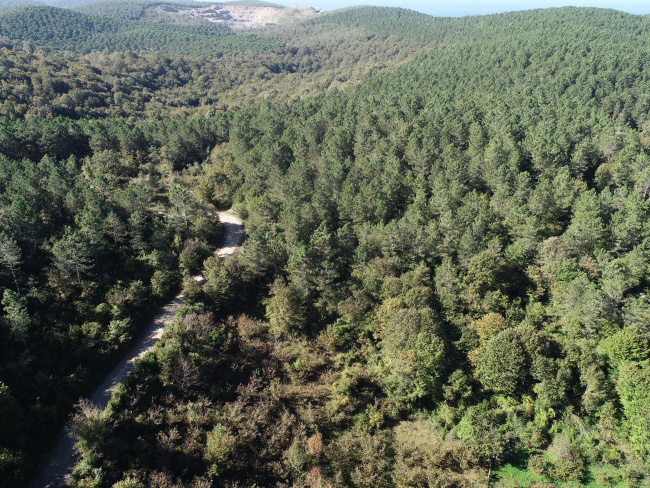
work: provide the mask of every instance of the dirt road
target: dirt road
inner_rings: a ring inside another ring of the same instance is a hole
[[[172,301],[162,308],[131,349],[90,398],[93,403],[105,408],[119,382],[133,371],[134,360],[140,357],[153,348],[155,342],[161,338],[165,324],[170,322],[178,309],[186,303],[182,294],[178,294]],[[50,460],[38,479],[32,486],[36,488],[60,488],[68,485],[69,472],[73,466],[76,458],[73,448],[73,440],[66,434],[60,441]],[[232,255],[237,251],[243,237],[243,225],[237,217],[227,213],[218,213],[226,231],[226,236],[222,246],[215,252],[221,260]],[[198,275],[195,279],[202,282],[202,277]]]

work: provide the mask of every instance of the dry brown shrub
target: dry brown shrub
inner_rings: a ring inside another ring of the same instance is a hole
[[[319,467],[312,467],[308,472],[305,478],[305,481],[308,486],[315,488],[320,488],[321,482],[321,475]]]
[[[306,443],[306,447],[307,451],[312,455],[316,456],[318,459],[322,455],[324,446],[321,434],[316,434],[308,439]]]
[[[199,378],[198,370],[190,360],[181,355],[178,359],[176,367],[174,371],[174,385],[180,389],[183,393],[187,394],[198,384]]]
[[[253,337],[264,338],[266,334],[266,328],[264,322],[252,318],[247,315],[240,315],[235,320],[232,316],[228,317],[227,326],[234,326],[242,340],[246,342],[250,341]]]
[[[209,312],[201,314],[191,313],[184,316],[181,322],[181,325],[184,330],[193,334],[198,338],[203,338],[215,327],[213,314]]]
[[[195,477],[191,485],[190,484],[191,488],[211,488],[212,486],[212,482],[208,479],[204,477]]]
[[[178,443],[182,438],[178,431],[177,427],[173,427],[166,432],[159,433],[158,438],[158,445],[162,450],[169,451],[174,451]]]
[[[400,423],[394,430],[395,465],[392,476],[396,488],[417,487],[436,487],[441,486],[470,487],[477,486],[484,474],[469,450],[461,441],[447,438],[441,441],[439,432],[430,421],[422,419]]]
[[[174,483],[172,477],[168,473],[162,472],[154,472],[149,476],[150,488],[182,488],[182,485]]]
[[[333,473],[336,483],[342,486],[354,486],[371,488],[387,486],[391,486],[390,472],[388,468],[391,460],[390,440],[384,431],[374,434],[370,434],[357,429],[346,432],[327,444],[324,454]]]

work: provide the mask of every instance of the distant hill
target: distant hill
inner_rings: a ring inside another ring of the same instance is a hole
[[[0,0],[0,8],[31,5],[49,5],[45,2],[40,0]]]
[[[0,10],[0,34],[12,40],[30,40],[36,44],[82,53],[94,51],[116,51],[157,52],[172,54],[218,56],[226,52],[254,50],[259,50],[280,45],[278,41],[262,39],[252,35],[236,35],[224,25],[205,23],[198,25],[175,25],[148,23],[113,18],[94,16],[59,8],[46,6],[30,6]]]
[[[155,2],[116,2],[112,1],[104,2],[96,2],[92,0],[0,0],[0,8],[24,5],[45,5],[62,7],[66,8],[70,8],[82,5],[93,4],[116,3],[127,3],[131,4],[142,3],[157,3]],[[283,8],[285,6],[269,2],[254,0],[249,1],[243,0],[237,0],[230,2],[217,2],[220,4],[232,6],[266,7]],[[174,3],[201,4],[203,2],[196,2],[180,0],[176,0]],[[212,2],[208,5],[213,5],[216,3]]]
[[[284,9],[285,8],[289,8],[282,5],[270,2],[253,0],[234,0],[236,1],[219,2],[215,2],[218,4],[228,6],[238,6],[261,7],[269,7],[280,8]],[[187,3],[192,3],[191,1]]]
[[[165,3],[169,4],[170,2],[157,2],[137,1],[132,2],[111,0],[103,2],[97,2],[93,0],[0,0],[0,8],[27,5],[46,5],[67,8],[71,8],[84,5],[97,5],[122,3],[130,5],[139,4],[158,4]],[[217,4],[221,5],[234,6],[262,7],[285,8],[284,6],[275,3],[255,0],[245,1],[247,0],[238,0],[230,2],[200,2],[179,0],[170,3],[193,5],[197,6],[206,5],[213,5]]]
[[[89,3],[73,7],[70,9],[84,14],[97,16],[131,20],[158,22],[162,22],[183,23],[183,17],[176,15],[172,15],[162,9],[157,8],[163,6],[169,6],[177,8],[202,7],[208,6],[213,4],[201,2],[189,2],[182,4],[179,2],[168,2],[140,0],[131,1],[117,0],[106,1]],[[187,17],[189,21],[184,23],[204,23],[203,19],[195,19]]]
[[[132,20],[163,23],[198,24],[207,22],[223,24],[235,29],[245,29],[298,21],[316,16],[323,12],[321,9],[309,7],[294,7],[286,8],[280,5],[263,1],[207,2],[166,2],[154,0],[138,0],[134,1],[114,0],[91,3],[72,8],[86,14]]]
[[[409,39],[421,46],[442,47],[510,38],[515,35],[524,35],[528,37],[548,32],[550,28],[574,36],[578,29],[587,29],[592,37],[605,39],[609,36],[619,37],[632,22],[642,30],[647,30],[647,16],[635,16],[611,9],[594,9],[570,7],[559,9],[544,9],[489,15],[457,17],[434,17],[408,9],[364,6],[338,10],[297,23],[279,26],[262,34],[266,36],[287,39],[295,39],[304,45],[310,37],[319,43],[335,37],[357,37],[360,33],[381,38],[393,37],[401,39]],[[601,22],[597,27],[590,25],[585,26],[583,18],[590,20],[597,19]]]

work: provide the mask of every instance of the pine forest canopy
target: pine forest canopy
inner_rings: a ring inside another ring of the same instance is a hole
[[[403,9],[358,7],[240,35],[216,25],[124,20],[118,2],[105,2],[102,16],[49,7],[7,9],[0,17],[0,249],[2,300],[0,331],[0,487],[25,486],[67,421],[80,457],[71,476],[73,487],[213,487],[276,486],[397,487],[484,486],[490,469],[492,487],[650,486],[650,73],[649,18],[604,9],[566,8],[458,18],[435,18]],[[156,311],[180,287],[187,300],[159,342],[119,387],[104,414],[83,402]],[[222,234],[215,210],[228,208],[244,220],[247,238],[239,254],[222,262],[211,255]],[[191,277],[201,269],[206,283],[200,288]]]

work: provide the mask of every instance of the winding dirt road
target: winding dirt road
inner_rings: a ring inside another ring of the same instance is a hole
[[[121,380],[132,373],[135,359],[140,357],[153,348],[154,344],[162,337],[164,326],[171,321],[178,309],[185,304],[185,299],[181,292],[172,301],[162,308],[134,345],[91,397],[91,401],[102,408],[106,407],[113,392]],[[60,441],[50,460],[32,487],[37,488],[60,488],[69,485],[69,473],[76,460],[76,456],[73,449],[73,439],[66,434]],[[226,230],[226,236],[222,246],[215,252],[221,260],[236,253],[242,240],[243,232],[243,225],[238,218],[228,213],[219,213],[220,219]],[[203,279],[200,275],[194,278],[201,283]]]

